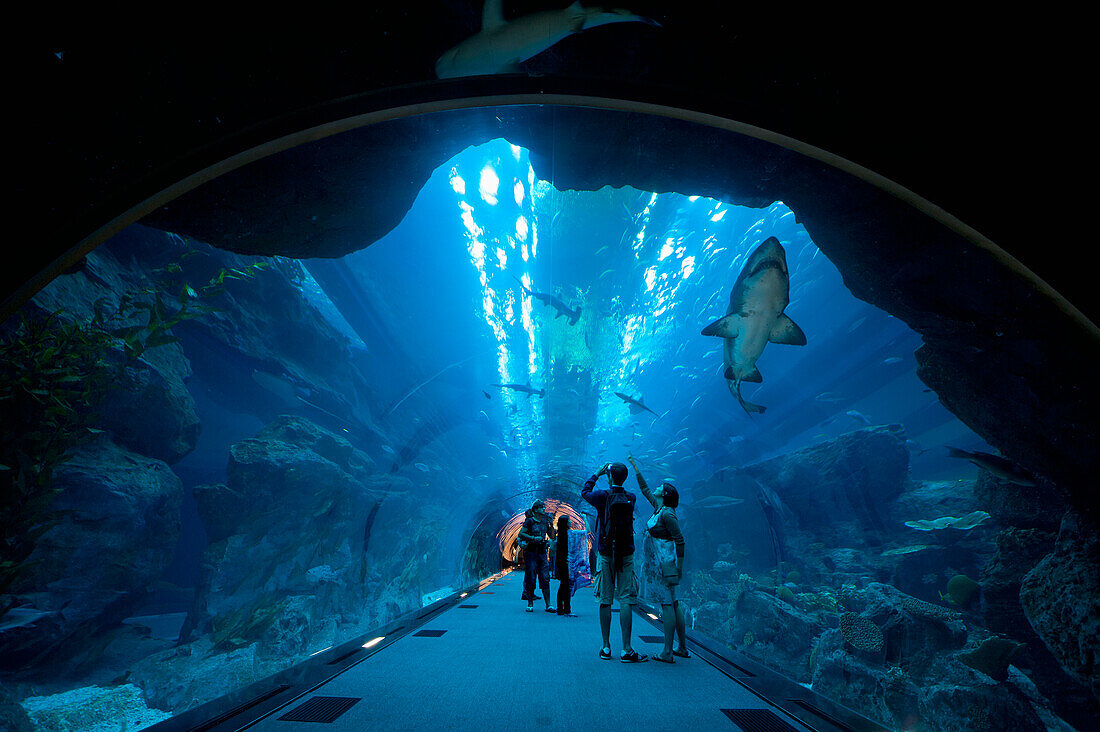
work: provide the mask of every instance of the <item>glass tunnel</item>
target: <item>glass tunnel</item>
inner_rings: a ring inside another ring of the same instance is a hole
[[[815,696],[817,729],[1084,729],[1073,716],[1079,686],[1025,632],[1013,633],[989,608],[1012,599],[995,592],[1007,525],[984,502],[988,490],[1014,491],[1032,522],[1011,535],[1039,557],[1065,511],[957,417],[919,376],[921,337],[902,320],[854,295],[844,274],[815,241],[814,176],[828,175],[835,217],[859,216],[869,200],[899,208],[896,226],[944,226],[859,177],[765,139],[725,130],[722,138],[753,149],[761,175],[805,180],[796,197],[772,200],[765,188],[689,181],[650,190],[638,183],[697,125],[638,114],[621,134],[599,140],[602,120],[625,115],[614,110],[513,106],[433,112],[321,134],[227,171],[117,232],[34,296],[0,330],[4,554],[0,633],[5,687],[36,729],[134,729],[183,718],[295,669],[362,647],[384,654],[383,632],[444,602],[461,601],[525,561],[516,537],[536,499],[584,545],[572,603],[595,652],[600,636],[593,587],[598,511],[582,497],[582,486],[606,463],[635,461],[624,486],[638,497],[633,524],[640,549],[651,511],[635,479],[676,486],[685,552],[678,596],[694,647]],[[614,147],[633,173],[587,188],[568,174]],[[591,152],[564,162],[555,151],[589,132]],[[715,143],[713,165],[749,163]],[[525,604],[514,581],[507,590],[521,621]],[[990,727],[960,726],[981,707]],[[805,339],[783,338],[777,324],[792,323]],[[426,140],[443,140],[432,155],[416,155]],[[662,615],[642,592],[644,614]]]

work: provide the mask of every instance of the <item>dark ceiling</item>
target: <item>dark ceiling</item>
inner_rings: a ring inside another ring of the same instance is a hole
[[[594,29],[567,39],[523,65],[527,75],[439,82],[432,71],[436,57],[479,28],[481,2],[362,4],[345,16],[330,8],[312,15],[259,17],[201,13],[192,6],[78,17],[50,8],[53,17],[11,18],[9,110],[17,129],[9,138],[15,225],[1,287],[8,307],[30,292],[19,288],[56,257],[131,206],[200,168],[282,133],[356,110],[426,99],[512,91],[576,92],[656,102],[717,114],[795,137],[885,175],[954,215],[1010,252],[1097,322],[1100,299],[1080,261],[1092,244],[1067,225],[1081,216],[1072,208],[1084,153],[1078,141],[1083,70],[1070,57],[1085,47],[1073,41],[1081,24],[1070,17],[980,13],[957,6],[890,5],[859,13],[829,4],[803,8],[723,2],[660,3],[623,1],[621,5],[659,20],[661,28],[627,23]],[[565,3],[504,2],[506,18]]]

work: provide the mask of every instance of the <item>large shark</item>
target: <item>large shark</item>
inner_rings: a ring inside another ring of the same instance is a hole
[[[635,22],[657,25],[656,21],[619,9],[605,10],[597,7],[585,8],[578,1],[561,10],[536,12],[508,21],[503,18],[502,0],[486,0],[483,7],[481,31],[447,51],[437,60],[435,68],[438,78],[446,78],[519,72],[519,63],[544,51],[570,35],[598,26],[612,23]]]
[[[747,402],[740,395],[740,385],[743,381],[759,383],[763,380],[755,364],[768,342],[804,346],[807,341],[803,332],[783,311],[789,303],[789,275],[784,250],[776,237],[770,237],[753,251],[733,286],[726,316],[706,326],[702,331],[704,335],[724,338],[723,357],[728,387],[747,413],[764,413],[765,407]]]
[[[502,388],[506,388],[531,395],[536,395],[541,398],[545,396],[545,391],[541,389],[536,389],[528,385],[508,383],[506,384],[501,384],[490,384],[490,386],[494,386]]]
[[[537,299],[556,310],[555,319],[564,315],[569,318],[569,325],[575,325],[579,319],[581,314],[581,307],[579,306],[574,310],[570,308],[561,300],[555,296],[545,293],[541,293],[530,290],[524,285],[522,281],[516,278],[524,292],[533,298]]]

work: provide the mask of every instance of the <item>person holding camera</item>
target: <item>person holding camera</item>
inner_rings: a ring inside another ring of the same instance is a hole
[[[526,519],[518,535],[518,543],[523,550],[525,570],[523,597],[528,603],[526,611],[533,612],[533,606],[536,577],[546,605],[545,612],[556,612],[556,608],[551,606],[550,597],[547,554],[549,543],[555,536],[554,529],[549,520],[542,500],[536,500],[527,514]]]
[[[634,494],[626,491],[623,485],[628,474],[628,468],[621,463],[608,463],[585,482],[580,496],[597,510],[595,533],[597,540],[595,590],[598,602],[603,645],[599,654],[601,659],[608,660],[612,658],[609,640],[613,599],[617,597],[620,605],[620,626],[622,634],[622,651],[620,659],[623,663],[635,663],[647,661],[649,657],[632,649],[631,641],[632,609],[638,598],[638,582],[634,568],[633,514],[636,498]],[[610,488],[595,488],[598,478],[605,475],[609,476]]]
[[[678,599],[676,590],[682,578],[685,544],[675,510],[679,502],[678,490],[666,480],[656,491],[651,492],[633,457],[629,457],[642,493],[655,509],[648,522],[643,547],[642,595],[650,602],[661,605],[664,630],[664,649],[654,659],[667,663],[674,663],[673,656],[689,657],[686,647],[686,609]],[[673,648],[674,634],[679,641],[677,649]]]

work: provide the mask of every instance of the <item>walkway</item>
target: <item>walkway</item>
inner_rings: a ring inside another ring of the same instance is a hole
[[[525,613],[521,595],[522,574],[511,572],[434,617],[418,629],[387,644],[380,642],[373,654],[249,728],[263,732],[467,729],[516,731],[534,728],[557,730],[693,730],[832,730],[830,725],[807,727],[770,705],[697,654],[669,665],[651,660],[641,664],[622,664],[619,659],[620,639],[617,613],[612,621],[612,662],[599,659],[598,608],[588,587],[577,592],[573,604],[574,618],[544,612],[539,600],[534,613]],[[661,632],[643,617],[634,616],[634,648],[652,656],[662,645]],[[775,718],[763,711],[769,726],[737,725],[723,710],[774,710]],[[311,709],[306,705],[327,707],[336,718],[329,724],[281,719]],[[348,699],[343,702],[319,699],[325,696]]]

